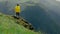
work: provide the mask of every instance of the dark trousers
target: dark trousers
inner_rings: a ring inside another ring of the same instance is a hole
[[[16,12],[16,16],[20,17],[19,16],[19,12]]]

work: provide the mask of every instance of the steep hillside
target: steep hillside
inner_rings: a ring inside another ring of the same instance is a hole
[[[13,17],[6,15],[0,13],[0,34],[38,34],[38,33],[27,29],[21,25],[20,25],[16,23],[16,19],[13,18]]]

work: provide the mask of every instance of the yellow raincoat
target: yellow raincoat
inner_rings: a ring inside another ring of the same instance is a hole
[[[21,7],[19,6],[15,6],[15,12],[16,12],[20,13],[21,11]]]

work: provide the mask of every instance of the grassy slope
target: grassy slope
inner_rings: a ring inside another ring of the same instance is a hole
[[[15,23],[17,21],[15,19],[10,16],[5,16],[7,15],[0,14],[0,34],[37,34],[39,33],[35,32],[29,30],[25,28],[21,25],[19,25]]]

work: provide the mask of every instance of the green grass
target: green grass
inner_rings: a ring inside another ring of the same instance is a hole
[[[29,30],[25,28],[21,25],[16,24],[16,20],[10,16],[4,15],[5,14],[0,14],[0,34],[38,34],[38,32],[36,32]]]

